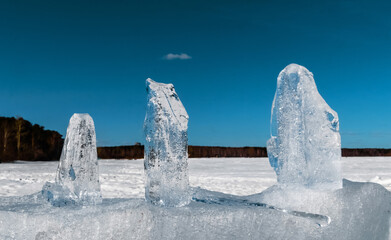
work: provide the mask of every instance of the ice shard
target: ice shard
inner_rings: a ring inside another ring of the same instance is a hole
[[[146,82],[148,98],[146,115],[144,125],[144,129],[146,137],[144,166],[146,173],[146,185],[145,190],[146,200],[156,205],[174,207],[178,207],[186,205],[190,202],[191,198],[189,185],[188,168],[188,137],[187,133],[188,123],[188,115],[172,84],[165,84],[156,82],[148,78]]]
[[[341,143],[339,131],[339,122],[337,113],[331,109],[318,92],[312,73],[308,71],[305,67],[295,64],[290,64],[283,70],[280,73],[277,80],[277,88],[272,106],[271,129],[271,137],[267,143],[267,150],[270,163],[277,175],[278,182],[283,185],[298,186],[303,186],[308,188],[325,189],[337,189],[342,187],[341,169],[340,165],[341,149]]]
[[[95,128],[93,120],[89,114],[79,114],[75,113],[70,120],[56,175],[55,183],[45,183],[42,193],[54,205],[66,205],[70,204],[91,205],[101,203],[102,199],[100,189],[99,175],[96,142]]]

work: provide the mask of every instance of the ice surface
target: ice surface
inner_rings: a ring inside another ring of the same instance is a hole
[[[331,221],[330,217],[326,215],[316,214],[308,212],[297,211],[286,208],[282,208],[278,207],[258,201],[250,201],[255,198],[252,196],[246,197],[242,197],[238,196],[225,194],[217,192],[214,192],[199,188],[196,188],[194,191],[192,200],[198,202],[210,204],[215,204],[229,206],[252,206],[260,208],[268,209],[277,211],[286,214],[302,218],[305,218],[312,221],[320,227],[324,227],[329,225]]]
[[[344,181],[344,188],[335,191],[321,192],[308,199],[308,195],[296,196],[296,212],[310,213],[310,215],[296,215],[286,212],[264,207],[266,203],[282,209],[287,207],[284,201],[286,197],[291,197],[288,191],[281,192],[274,188],[273,194],[260,194],[244,197],[234,196],[197,188],[193,197],[198,200],[180,208],[163,208],[146,203],[143,199],[104,199],[101,205],[53,207],[45,202],[40,194],[21,197],[12,197],[0,198],[0,239],[154,239],[309,239],[342,239],[346,240],[377,239],[388,239],[391,204],[391,193],[378,184],[366,183],[357,183]],[[328,216],[331,220],[328,226],[323,227],[319,226],[313,216]]]
[[[289,64],[279,75],[277,81],[277,88],[274,99],[272,108],[271,129],[271,137],[267,143],[267,149],[270,163],[277,175],[278,182],[283,185],[294,186],[303,186],[311,188],[337,189],[342,187],[342,180],[340,167],[341,145],[338,116],[336,112],[332,110],[318,92],[312,73],[308,71],[305,67],[294,64]]]
[[[99,175],[96,144],[96,140],[94,123],[89,114],[79,114],[75,113],[70,120],[59,164],[56,175],[55,183],[46,183],[43,188],[42,193],[46,199],[50,201],[54,205],[61,206],[71,204],[82,204],[80,205],[99,204],[102,200],[100,190]]]
[[[189,203],[190,199],[188,169],[188,138],[187,133],[188,115],[177,94],[172,84],[157,83],[151,79],[146,79],[148,97],[147,110],[144,125],[144,129],[146,137],[145,152],[145,160],[144,164],[146,173],[146,184],[145,195],[147,200],[157,205],[166,206],[183,206]]]

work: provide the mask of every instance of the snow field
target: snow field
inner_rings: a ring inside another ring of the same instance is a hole
[[[270,166],[267,158],[202,158],[200,159],[189,159],[189,167],[190,183],[192,187],[201,187],[210,190],[241,196],[254,194],[262,191],[276,183],[276,177],[274,172]],[[144,177],[143,160],[99,160],[99,165],[101,188],[103,198],[144,198]],[[31,194],[40,191],[44,183],[48,181],[54,182],[58,162],[32,162],[18,161],[15,163],[6,163],[0,164],[0,196],[21,196]],[[342,158],[343,177],[352,181],[363,182],[373,182],[381,184],[391,192],[391,157],[356,157],[346,158]]]

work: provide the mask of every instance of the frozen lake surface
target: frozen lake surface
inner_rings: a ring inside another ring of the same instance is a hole
[[[203,158],[201,159],[189,159],[189,168],[190,182],[191,186],[199,186],[209,190],[238,195],[248,195],[258,193],[262,191],[276,183],[275,173],[270,166],[267,158]],[[14,163],[6,163],[0,164],[0,196],[20,196],[34,193],[40,191],[43,185],[47,181],[54,182],[58,162],[34,162],[18,161]],[[100,179],[103,198],[144,198],[144,179],[143,160],[99,160]],[[343,173],[343,177],[353,181],[366,182],[368,181],[378,183],[391,190],[391,157],[353,157],[349,158],[342,158]]]

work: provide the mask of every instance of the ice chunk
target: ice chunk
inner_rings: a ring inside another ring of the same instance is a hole
[[[151,78],[146,80],[148,97],[147,110],[144,125],[144,129],[146,137],[145,152],[146,187],[145,192],[147,200],[157,205],[166,206],[183,206],[188,204],[190,200],[188,169],[188,138],[187,133],[188,115],[172,84],[166,84],[154,82]]]
[[[278,182],[284,185],[294,185],[312,188],[333,189],[337,189],[342,187],[341,169],[340,165],[341,145],[338,116],[336,112],[332,110],[318,92],[312,73],[308,71],[305,67],[294,64],[289,64],[279,75],[277,81],[277,88],[274,99],[272,108],[271,127],[271,137],[267,143],[267,150],[270,163],[277,175]]]
[[[185,207],[177,208],[163,208],[148,204],[142,199],[105,199],[100,205],[83,207],[71,206],[56,208],[41,203],[36,196],[0,198],[0,239],[118,239],[202,239],[314,239],[331,240],[342,239],[351,240],[388,239],[389,233],[389,220],[391,208],[391,193],[378,184],[366,183],[357,183],[345,181],[343,190],[321,192],[311,197],[307,195],[294,195],[297,200],[294,210],[316,214],[330,217],[330,224],[326,227],[320,227],[309,214],[309,218],[262,207],[254,204],[250,205],[246,202],[257,203],[261,198],[264,203],[286,208],[286,197],[293,196],[286,191],[280,193],[276,192],[268,197],[262,194],[245,197],[235,196],[198,189],[195,196],[205,202],[193,201]],[[218,204],[209,200],[219,199]]]
[[[199,188],[195,188],[193,195],[193,201],[205,203],[210,204],[214,204],[230,206],[250,206],[267,209],[274,210],[285,214],[307,219],[312,221],[320,227],[324,227],[329,225],[331,221],[330,217],[324,215],[307,212],[286,209],[278,207],[258,201],[251,201],[250,199],[256,198],[257,195],[246,197],[242,197],[210,191],[203,189]]]
[[[43,188],[42,193],[53,205],[81,204],[82,205],[97,204],[102,201],[100,189],[96,142],[95,129],[93,120],[89,114],[79,114],[75,113],[70,120],[59,164],[56,175],[55,183],[46,183]]]

